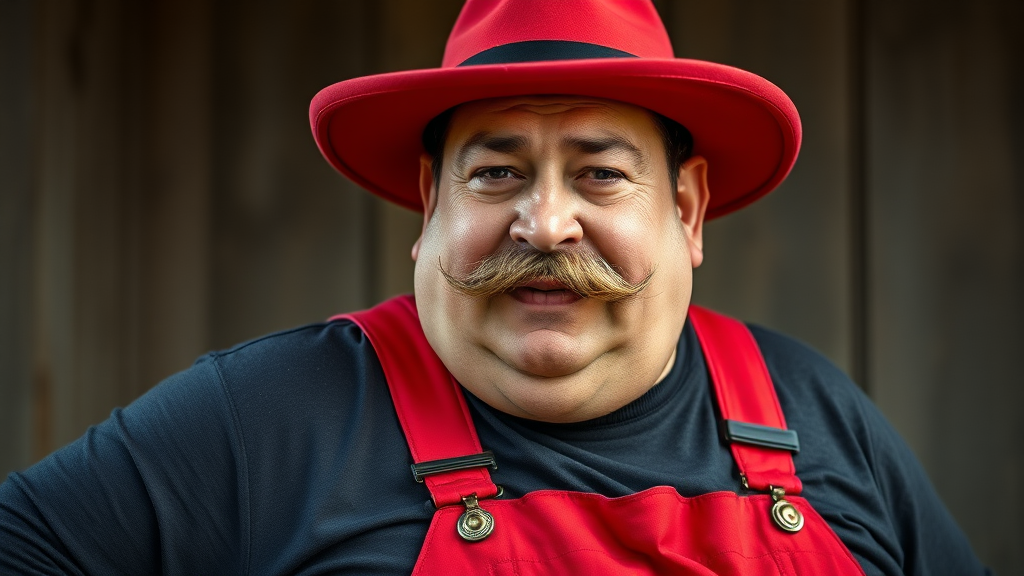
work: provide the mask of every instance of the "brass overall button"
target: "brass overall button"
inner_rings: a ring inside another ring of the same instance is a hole
[[[785,494],[784,489],[780,488],[772,487],[771,492],[774,503],[771,509],[771,516],[777,526],[783,530],[792,533],[800,532],[804,525],[804,519],[802,513],[794,506],[784,498]]]
[[[480,507],[475,493],[463,498],[466,509],[459,519],[457,525],[458,534],[466,541],[473,542],[483,540],[491,534],[494,528],[494,518],[490,513]]]

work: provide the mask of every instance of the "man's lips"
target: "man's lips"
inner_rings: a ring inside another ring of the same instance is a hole
[[[511,291],[510,295],[518,301],[525,304],[542,305],[559,305],[570,304],[581,299],[579,295],[568,288],[560,282],[542,279],[532,281],[524,285],[517,287]]]

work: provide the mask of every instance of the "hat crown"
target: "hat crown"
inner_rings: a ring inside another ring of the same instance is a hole
[[[448,39],[441,68],[457,67],[477,55],[494,48],[538,41],[552,41],[600,47],[642,58],[674,58],[672,46],[664,26],[651,0],[467,0]]]

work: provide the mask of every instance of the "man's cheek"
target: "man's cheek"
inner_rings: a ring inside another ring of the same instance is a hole
[[[471,271],[475,263],[498,250],[508,237],[505,229],[493,219],[482,215],[474,217],[464,216],[452,219],[444,229],[439,231],[438,238],[439,245],[445,247],[441,262],[446,269],[454,273],[465,274]]]
[[[613,226],[606,230],[592,236],[593,243],[599,254],[617,271],[628,281],[634,283],[643,279],[655,266],[649,245],[642,242],[638,242],[635,236],[617,226]],[[648,238],[654,235],[654,231],[648,229],[640,233]]]

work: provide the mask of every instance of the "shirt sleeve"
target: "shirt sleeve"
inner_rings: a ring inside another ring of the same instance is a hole
[[[974,553],[967,538],[948,511],[913,452],[870,399],[839,369],[817,352],[796,340],[762,328],[751,326],[768,366],[789,428],[799,431],[802,450],[793,459],[804,486],[803,494],[834,530],[869,576],[978,576],[990,574]]]
[[[190,369],[169,378],[123,410],[115,409],[108,420],[89,429],[84,436],[21,473],[13,473],[0,487],[0,574],[84,574],[237,573],[246,556],[246,489],[245,460],[231,403],[222,385],[213,356],[206,357]]]
[[[890,516],[891,530],[899,545],[901,567],[906,576],[955,575],[991,575],[990,571],[984,567],[974,553],[966,536],[948,511],[917,458],[892,426],[869,400],[863,397],[860,408],[867,430],[869,456],[877,489]]]

